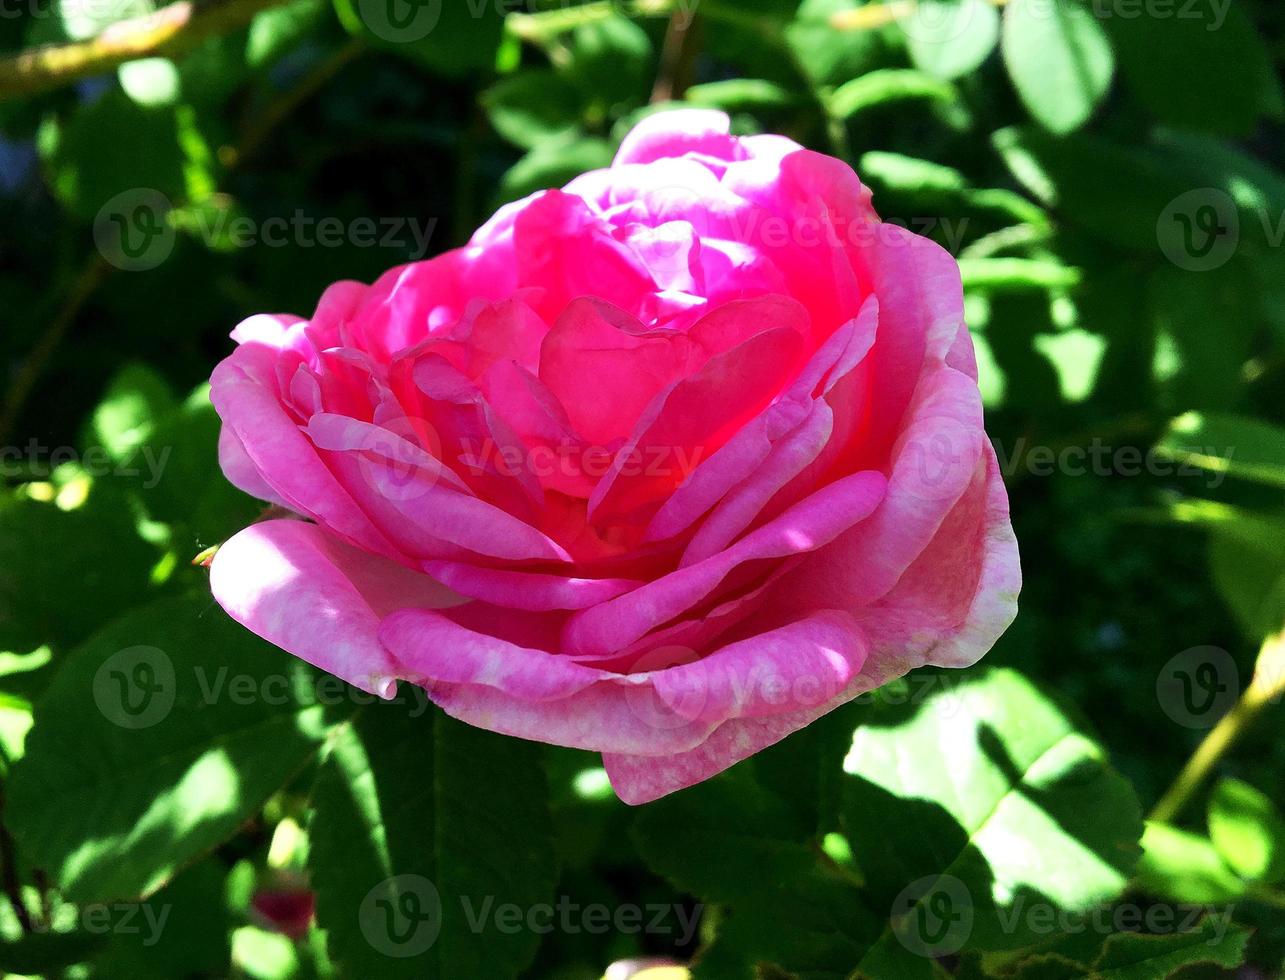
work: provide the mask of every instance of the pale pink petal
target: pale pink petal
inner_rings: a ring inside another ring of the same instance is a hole
[[[851,614],[837,611],[820,611],[802,620],[730,644],[689,663],[654,672],[653,683],[660,697],[682,716],[706,722],[721,722],[729,719],[781,714],[832,703],[847,687],[866,660],[866,645]]]
[[[818,457],[830,439],[833,429],[833,414],[823,401],[818,401],[800,425],[777,441],[760,466],[727,493],[697,530],[681,556],[680,566],[687,566],[714,556],[726,548],[755,521],[778,492]]]
[[[287,509],[294,509],[292,505],[267,484],[247,454],[239,438],[231,428],[225,425],[221,427],[218,443],[218,451],[220,466],[225,476],[234,486],[253,497]]]
[[[386,618],[379,636],[398,661],[398,674],[423,685],[432,700],[455,718],[498,732],[565,746],[602,751],[635,751],[650,747],[659,752],[684,751],[702,743],[714,726],[676,714],[653,690],[649,674],[630,677],[579,664],[562,656],[508,642],[464,627],[437,613],[410,609]]]
[[[388,698],[395,688],[396,664],[379,642],[377,634],[381,618],[393,609],[406,607],[445,608],[465,601],[432,579],[345,544],[312,524],[293,520],[274,520],[250,526],[219,547],[210,569],[213,596],[230,616],[264,639],[366,691]]]
[[[693,154],[722,159],[733,159],[742,153],[738,141],[728,135],[730,131],[730,121],[726,114],[715,110],[697,109],[685,109],[656,113],[644,118],[633,127],[622,142],[613,162],[613,168],[621,165],[649,163],[661,159]]]

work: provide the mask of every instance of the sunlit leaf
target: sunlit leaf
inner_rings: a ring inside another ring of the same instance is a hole
[[[26,756],[14,769],[8,788],[7,818],[31,865],[44,869],[70,899],[102,901],[150,894],[200,854],[224,840],[314,755],[327,729],[312,668],[261,641],[198,596],[168,599],[134,609],[95,635],[67,660],[35,708],[36,725],[28,736]]]
[[[830,112],[836,117],[845,119],[872,108],[894,102],[909,100],[924,100],[935,103],[950,104],[959,97],[951,84],[921,72],[905,69],[879,69],[843,84],[831,95],[828,104]]]
[[[896,713],[880,725],[859,727],[843,767],[849,778],[844,811],[845,829],[873,897],[885,900],[894,917],[858,967],[872,977],[894,975],[914,949],[903,929],[912,928],[925,904],[943,923],[966,924],[970,948],[1005,948],[1023,943],[1033,919],[1023,911],[1031,906],[1084,911],[1119,895],[1136,858],[1141,825],[1138,803],[1129,785],[1109,767],[1102,748],[1031,682],[1011,670],[993,669],[942,689],[909,710]]]
[[[1226,864],[1210,839],[1166,824],[1148,822],[1142,841],[1143,855],[1138,864],[1137,879],[1140,886],[1159,897],[1178,902],[1204,904],[1234,901],[1244,893],[1244,884]]]
[[[1038,121],[1053,133],[1066,133],[1078,128],[1091,116],[1109,88],[1114,69],[1114,58],[1110,41],[1091,11],[1074,0],[1015,0],[1005,8],[1002,46],[1005,64],[1023,102]]]
[[[340,736],[316,788],[309,863],[318,893],[317,921],[327,930],[330,953],[345,975],[430,978],[514,977],[532,957],[540,934],[525,923],[542,924],[541,907],[552,916],[556,873],[545,783],[538,747],[455,722],[422,699],[406,704],[369,706]]]
[[[1211,838],[1223,860],[1237,873],[1247,879],[1271,884],[1285,877],[1285,823],[1276,807],[1266,795],[1243,781],[1225,778],[1215,786],[1209,805],[1209,828]]]

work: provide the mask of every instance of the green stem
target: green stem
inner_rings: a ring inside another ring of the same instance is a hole
[[[1250,727],[1266,706],[1278,699],[1285,688],[1285,673],[1279,668],[1285,656],[1285,630],[1266,639],[1260,649],[1253,679],[1233,708],[1217,722],[1197,748],[1175,780],[1156,805],[1148,819],[1155,822],[1172,822],[1189,802],[1198,788],[1246,730]]]

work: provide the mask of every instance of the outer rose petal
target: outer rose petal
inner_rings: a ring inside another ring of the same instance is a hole
[[[225,476],[234,486],[253,497],[291,510],[291,505],[267,484],[247,454],[241,440],[229,426],[223,426],[220,430],[218,449],[220,465]]]
[[[318,457],[316,449],[282,408],[279,393],[269,378],[273,367],[274,349],[249,342],[240,347],[214,370],[211,383],[211,399],[225,426],[232,430],[260,478],[279,500],[369,550],[390,557],[398,556],[398,550],[369,520]]]
[[[386,618],[379,636],[398,663],[397,673],[422,685],[432,700],[453,717],[500,733],[597,751],[638,751],[644,748],[662,753],[681,752],[700,745],[719,722],[693,720],[676,713],[654,694],[646,674],[632,679],[541,650],[529,648],[461,626],[440,613],[409,609]]]
[[[678,157],[689,152],[724,160],[735,159],[738,155],[739,143],[729,136],[730,121],[727,115],[716,110],[686,109],[654,114],[641,120],[623,140],[613,162],[613,166],[634,163],[648,163],[664,158]]]
[[[344,544],[315,525],[295,520],[273,520],[249,526],[220,547],[211,566],[211,586],[215,598],[230,616],[262,638],[365,691],[389,698],[395,692],[396,664],[376,637],[381,618],[393,609],[406,607],[445,608],[466,601],[430,578]]]
[[[625,675],[577,663],[564,656],[526,648],[462,627],[443,614],[422,609],[401,611],[387,618],[379,635],[398,660],[398,674],[424,685],[432,700],[457,719],[509,734],[599,751],[667,754],[692,750],[728,719],[757,716],[832,699],[855,676],[865,659],[865,645],[850,615],[825,610],[794,623],[722,647],[693,662]]]
[[[896,588],[875,608],[857,620],[871,647],[861,672],[840,695],[827,704],[764,717],[734,718],[717,727],[703,743],[683,753],[661,757],[644,754],[604,753],[603,761],[617,795],[629,805],[646,803],[709,778],[804,727],[832,709],[916,667],[929,663],[945,666],[967,666],[987,652],[1016,616],[1021,577],[1017,546],[1009,520],[1008,501],[994,453],[988,446],[977,476],[936,539],[907,572]],[[945,597],[940,590],[945,582],[955,583]]]

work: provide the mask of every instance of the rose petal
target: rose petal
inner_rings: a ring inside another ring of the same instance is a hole
[[[602,653],[621,648],[706,600],[733,570],[744,563],[766,559],[780,559],[821,548],[846,530],[866,519],[883,499],[886,483],[880,473],[864,472],[837,480],[716,556],[670,573],[618,598],[573,614],[564,628],[564,648],[576,655]]]
[[[1014,619],[1021,575],[1016,544],[1008,517],[1008,503],[993,450],[989,449],[966,497],[959,502],[936,541],[876,610],[858,618],[860,632],[869,639],[869,652],[860,673],[833,702],[782,714],[733,718],[716,728],[705,742],[685,752],[660,758],[642,754],[604,753],[603,761],[617,795],[629,805],[643,804],[709,778],[809,724],[838,705],[926,663],[948,666],[967,666],[989,649]]]
[[[213,596],[230,616],[264,639],[367,692],[390,698],[395,689],[396,663],[383,648],[377,637],[380,618],[393,609],[405,607],[444,608],[466,601],[432,579],[347,545],[312,524],[294,520],[275,520],[256,524],[238,533],[218,549],[210,569]]]

